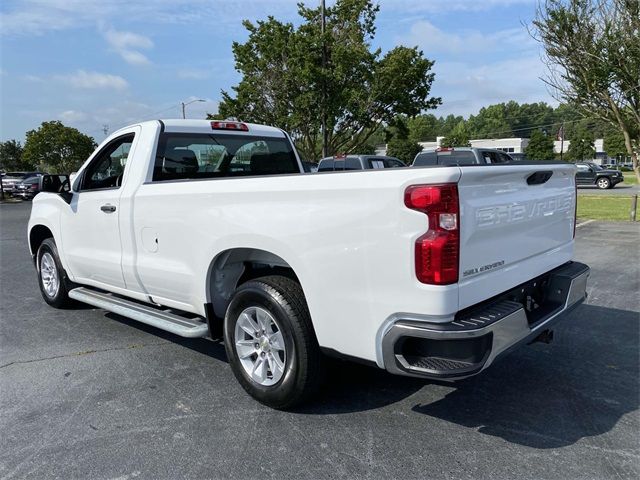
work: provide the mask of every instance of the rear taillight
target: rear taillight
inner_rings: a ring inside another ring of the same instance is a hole
[[[36,190],[34,189],[38,189],[38,184],[31,184],[31,187],[29,188]]]
[[[428,218],[428,231],[416,240],[415,247],[415,263],[416,275],[419,281],[426,284],[445,285],[458,282],[459,272],[459,202],[457,184],[444,184],[442,185],[419,185],[408,187],[405,193],[405,204],[408,208],[425,213]]]

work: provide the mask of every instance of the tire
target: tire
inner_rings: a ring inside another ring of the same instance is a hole
[[[70,284],[67,279],[66,273],[61,264],[55,242],[52,238],[47,238],[41,244],[37,252],[37,265],[38,281],[41,293],[46,303],[56,308],[63,308],[72,304],[73,302],[68,295]]]
[[[598,179],[597,178],[596,185],[597,185],[599,189],[607,189],[611,188],[611,182],[609,178],[607,177],[602,177]]]
[[[322,382],[324,372],[323,357],[317,341],[302,288],[295,280],[281,276],[268,276],[252,280],[239,286],[232,297],[224,319],[224,336],[226,352],[234,375],[243,388],[256,400],[274,409],[288,409],[302,403],[317,391]]]

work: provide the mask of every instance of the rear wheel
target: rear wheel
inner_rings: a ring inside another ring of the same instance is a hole
[[[41,293],[46,303],[56,308],[60,308],[70,305],[72,302],[68,295],[68,284],[64,270],[62,267],[55,242],[52,238],[48,238],[43,241],[38,250],[37,255],[37,266],[39,285]]]
[[[611,182],[609,178],[605,177],[602,177],[597,180],[597,184],[598,188],[603,189],[607,189],[611,187]]]
[[[232,298],[225,317],[224,328],[225,347],[233,373],[244,389],[257,400],[273,408],[282,409],[290,408],[304,401],[317,390],[322,380],[323,360],[313,329],[305,298],[300,285],[292,279],[280,276],[269,276],[250,281],[238,287]]]

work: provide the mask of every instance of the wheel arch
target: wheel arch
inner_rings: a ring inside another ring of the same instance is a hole
[[[53,231],[46,226],[42,224],[37,224],[32,226],[29,232],[29,246],[30,252],[34,258],[37,253],[38,249],[44,240],[48,238],[54,238]]]
[[[262,276],[278,274],[292,278],[300,284],[304,293],[304,288],[292,265],[280,256],[269,251],[256,248],[239,247],[225,250],[216,255],[209,265],[206,278],[206,288],[207,316],[211,324],[211,320],[223,319],[232,294],[240,284],[252,279]]]

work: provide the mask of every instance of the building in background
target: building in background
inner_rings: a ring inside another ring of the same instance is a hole
[[[515,138],[481,139],[474,139],[470,140],[471,147],[478,148],[486,148],[499,150],[508,153],[514,158],[519,160],[524,158],[526,149],[529,142],[529,138]],[[615,163],[615,159],[609,158],[604,149],[604,139],[601,138],[594,141],[595,153],[594,162],[599,164],[608,163]],[[570,140],[554,140],[554,152],[559,155],[562,148],[563,155],[567,153],[570,144]],[[432,149],[440,147],[442,142],[445,137],[437,137],[436,141],[426,142],[418,142],[423,150]],[[376,149],[376,155],[386,155],[386,145],[379,145]]]

